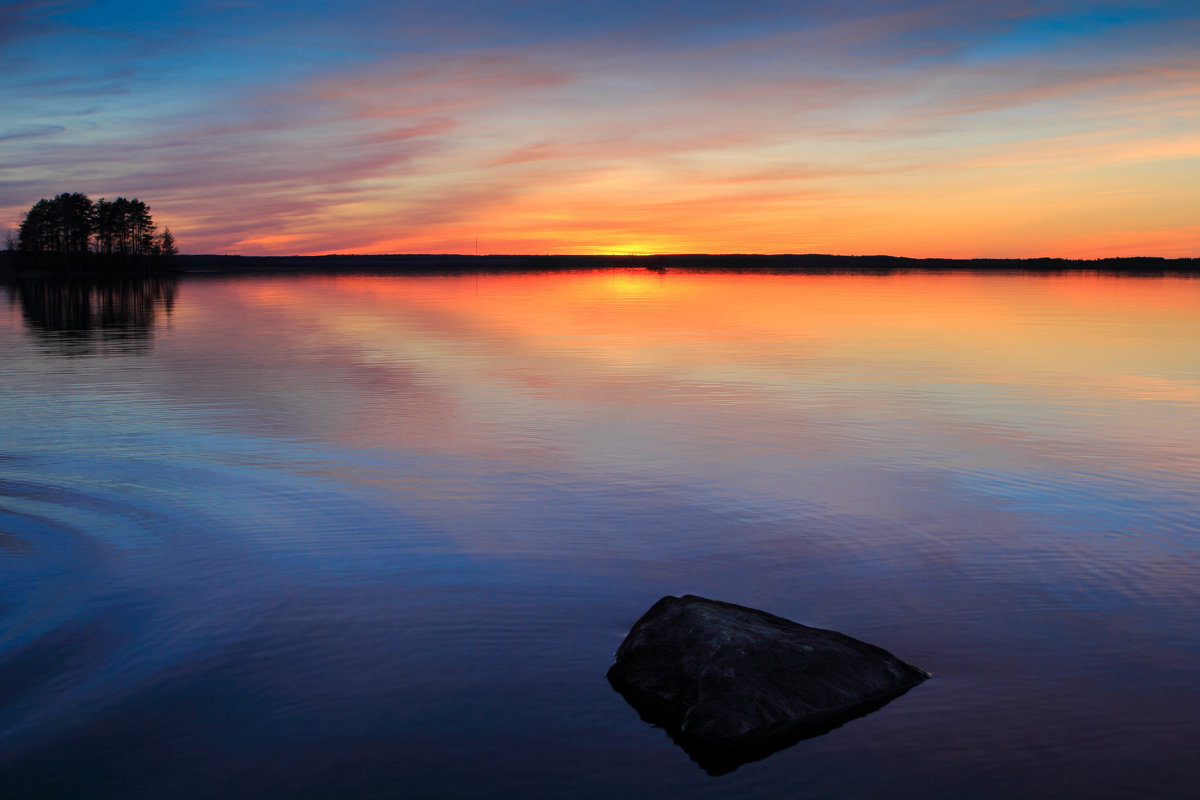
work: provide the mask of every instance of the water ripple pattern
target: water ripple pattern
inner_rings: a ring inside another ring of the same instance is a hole
[[[165,279],[107,287],[10,285],[0,315],[0,785],[3,797],[941,797],[1190,798],[1200,783],[1191,754],[1200,729],[1200,399],[1200,280],[1069,274],[740,275],[605,271],[436,277],[298,276]],[[737,602],[878,643],[936,676],[880,711],[716,779],[703,773],[660,731],[642,722],[602,678],[629,624],[660,596],[685,591]]]

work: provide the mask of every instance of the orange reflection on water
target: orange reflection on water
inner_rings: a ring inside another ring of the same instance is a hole
[[[1005,364],[1018,357],[1026,370],[1041,365],[1074,372],[1115,367],[1125,357],[1190,367],[1200,308],[1200,282],[1181,278],[1130,279],[1091,274],[1029,275],[930,274],[795,276],[637,272],[496,275],[417,279],[351,276],[332,279],[327,285],[384,324],[389,309],[418,307],[444,315],[442,322],[455,328],[501,332],[525,342],[569,338],[580,350],[619,348],[629,358],[634,351],[659,351],[672,340],[702,338],[715,348],[754,340],[766,348],[786,342],[823,342],[833,347],[878,346],[893,349],[905,342],[916,357],[922,342],[945,358],[949,353],[989,355]],[[295,284],[294,306],[330,311],[325,294],[306,297],[303,284]],[[1095,341],[1097,324],[1115,336],[1110,342]],[[1129,345],[1155,340],[1151,351]],[[1069,363],[1059,363],[1065,349],[1073,351]],[[691,355],[707,358],[712,352]]]
[[[770,440],[781,418],[812,448],[827,440],[822,415],[891,418],[969,443],[1030,440],[1053,455],[1112,441],[1152,459],[1168,450],[1178,469],[1196,469],[1178,443],[1200,438],[1193,419],[1200,410],[1200,382],[1193,346],[1200,338],[1200,281],[1183,278],[1130,279],[1093,274],[1035,275],[1005,274],[782,275],[608,272],[407,277],[352,276],[246,280],[225,285],[249,314],[270,313],[278,342],[292,336],[321,343],[332,355],[311,369],[340,369],[350,375],[329,379],[342,392],[370,392],[398,370],[439,425],[391,426],[379,417],[362,423],[361,437],[411,439],[419,430],[442,441],[464,437],[456,428],[493,431],[491,445],[511,444],[514,437],[559,455],[601,445],[555,423],[561,415],[675,416],[684,424],[719,425],[722,437]],[[491,446],[474,434],[457,443],[468,452]]]
[[[369,352],[399,341],[413,347],[413,334],[433,347],[441,340],[503,336],[515,350],[540,347],[613,363],[655,364],[662,368],[742,356],[764,364],[793,344],[826,354],[876,351],[902,358],[914,369],[923,361],[956,362],[959,374],[1008,375],[1015,380],[1034,374],[1128,377],[1184,378],[1193,368],[1194,344],[1200,331],[1200,282],[1182,278],[1129,279],[1090,274],[1038,275],[921,274],[797,276],[632,272],[485,275],[424,278],[355,276],[239,282],[235,291],[246,305],[308,322]],[[756,343],[762,354],[743,353],[746,343]]]

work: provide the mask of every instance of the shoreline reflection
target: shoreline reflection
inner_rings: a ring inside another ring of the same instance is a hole
[[[149,350],[155,324],[162,315],[170,316],[176,301],[179,281],[175,276],[137,276],[60,278],[15,278],[9,286],[12,304],[19,307],[25,328],[50,351],[67,356],[86,356],[101,352],[141,353]]]

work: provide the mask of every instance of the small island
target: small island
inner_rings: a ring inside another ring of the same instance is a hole
[[[140,200],[118,197],[113,200],[102,198],[94,202],[85,194],[76,192],[39,200],[27,212],[16,234],[9,234],[7,245],[9,260],[16,269],[55,272],[85,272],[108,273],[160,268],[179,253],[173,236],[168,227],[159,232],[150,213],[150,207]]]

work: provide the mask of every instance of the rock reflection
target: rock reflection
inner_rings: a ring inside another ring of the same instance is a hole
[[[155,322],[161,314],[171,314],[176,300],[178,279],[171,276],[119,276],[80,278],[16,278],[11,287],[13,302],[20,307],[23,320],[30,331],[49,349],[62,355],[83,356],[115,350],[128,354],[149,351]]]
[[[824,735],[852,721],[879,710],[892,701],[907,693],[911,687],[907,687],[846,709],[810,720],[779,726],[759,737],[751,737],[732,745],[714,746],[682,733],[677,720],[628,686],[610,677],[609,684],[633,709],[643,721],[666,732],[673,742],[698,766],[713,777],[723,776],[746,764],[759,761],[796,745],[802,741]]]

